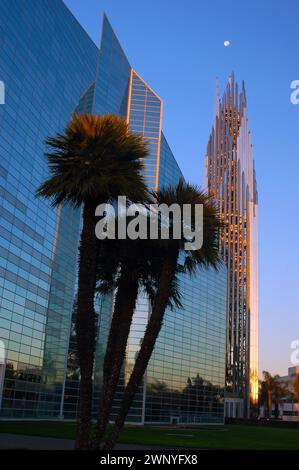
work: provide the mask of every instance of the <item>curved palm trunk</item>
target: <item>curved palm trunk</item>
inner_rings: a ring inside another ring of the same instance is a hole
[[[95,211],[97,205],[93,200],[85,203],[83,211],[83,227],[81,235],[79,254],[78,293],[78,303],[76,321],[76,330],[78,357],[79,361],[81,378],[80,383],[80,404],[79,419],[75,445],[75,449],[86,449],[88,445],[88,441],[91,428],[92,395],[93,387],[92,378],[93,372],[96,334],[94,304],[94,297],[96,281],[96,267],[99,244],[95,234],[95,226],[96,222]]]
[[[125,420],[147,367],[149,361],[152,353],[159,333],[163,323],[163,319],[169,297],[170,296],[172,281],[175,275],[178,257],[178,253],[173,256],[166,257],[161,270],[158,289],[151,313],[140,349],[132,372],[128,383],[126,387],[119,412],[112,430],[105,443],[104,450],[111,450],[114,446],[123,427]]]
[[[98,413],[98,418],[95,436],[92,445],[93,449],[99,449],[103,437],[107,428],[114,398],[117,388],[126,350],[127,342],[138,295],[138,279],[130,279],[130,275],[129,268],[125,268],[122,273],[115,300],[115,304],[104,362],[103,373],[103,384]]]

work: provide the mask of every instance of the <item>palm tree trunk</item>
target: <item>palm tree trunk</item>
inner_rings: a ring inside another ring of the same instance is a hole
[[[92,445],[93,449],[99,449],[103,437],[108,425],[114,397],[116,392],[125,355],[128,338],[138,295],[138,279],[132,279],[131,273],[129,267],[124,267],[121,277],[115,300],[115,304],[104,361],[103,374],[103,384],[98,413],[98,418],[95,436]]]
[[[269,384],[268,386],[268,390],[267,394],[268,398],[268,416],[271,420],[272,416],[272,395]]]
[[[78,293],[78,303],[76,321],[76,330],[78,357],[79,361],[81,378],[80,383],[80,403],[79,420],[75,444],[75,449],[86,449],[88,445],[89,436],[91,429],[92,396],[93,388],[93,383],[92,379],[94,362],[96,331],[94,305],[94,299],[96,280],[96,267],[99,244],[95,234],[95,228],[96,222],[95,211],[97,204],[93,201],[89,201],[85,203],[83,211],[83,227],[81,235],[79,254]]]
[[[178,253],[171,256],[167,257],[163,263],[159,280],[158,290],[154,302],[151,315],[149,319],[142,343],[132,372],[124,393],[120,409],[112,430],[105,443],[104,450],[112,450],[123,427],[127,415],[136,393],[141,382],[152,353],[159,333],[163,323],[164,313],[170,296],[172,281],[175,275],[178,257]]]

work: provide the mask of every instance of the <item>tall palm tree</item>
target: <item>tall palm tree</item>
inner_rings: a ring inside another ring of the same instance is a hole
[[[79,249],[78,290],[78,299],[76,323],[77,344],[81,378],[80,385],[80,416],[75,448],[86,448],[88,442],[91,426],[92,384],[96,334],[94,304],[97,258],[100,245],[95,233],[96,218],[95,213],[97,205],[113,200],[120,195],[125,195],[133,201],[143,201],[147,196],[147,189],[141,174],[143,167],[142,161],[147,155],[147,148],[143,139],[129,130],[127,123],[120,117],[111,114],[102,116],[84,115],[73,115],[64,132],[46,141],[51,151],[46,154],[51,176],[38,188],[37,195],[51,199],[54,207],[67,202],[76,207],[83,206],[83,225]]]
[[[267,408],[268,418],[272,418],[272,405],[273,399],[272,401],[272,396],[274,385],[275,378],[267,371],[263,371],[263,380],[261,384],[262,389],[262,393],[263,391],[265,392],[261,394],[264,396],[265,402]]]
[[[261,388],[262,396],[263,400],[266,405],[268,414],[268,418],[272,418],[272,406],[274,403],[275,407],[274,414],[275,412],[275,418],[278,419],[279,415],[279,405],[286,396],[287,396],[288,392],[287,386],[280,380],[280,376],[276,374],[276,375],[272,376],[268,371],[263,371],[263,379],[261,383]]]
[[[133,250],[131,240],[110,240],[105,243],[105,247],[98,259],[97,279],[99,284],[97,289],[100,293],[105,294],[114,290],[115,294],[113,313],[111,320],[103,367],[103,376],[100,399],[97,413],[98,415],[96,429],[91,444],[91,448],[98,449],[107,427],[114,397],[118,383],[125,354],[127,341],[138,295],[139,283],[139,263],[136,256],[138,248],[138,240],[134,244]]]
[[[136,393],[141,382],[155,345],[156,340],[162,326],[165,311],[170,298],[173,284],[176,280],[178,269],[178,263],[180,254],[184,257],[183,270],[194,276],[199,266],[213,266],[216,270],[220,262],[219,247],[219,230],[221,225],[218,215],[218,210],[207,195],[196,187],[180,180],[176,187],[169,187],[156,193],[155,198],[159,204],[165,203],[169,206],[175,203],[180,205],[181,210],[184,204],[190,204],[192,211],[191,225],[194,231],[195,225],[195,208],[197,204],[203,204],[204,212],[203,235],[203,247],[199,250],[184,251],[185,240],[183,236],[179,241],[173,238],[168,241],[164,240],[163,258],[161,255],[161,269],[159,274],[157,290],[152,303],[152,310],[135,364],[124,393],[119,412],[113,428],[106,441],[104,449],[109,450],[113,448],[125,421],[127,415]]]
[[[102,293],[115,289],[116,293],[113,313],[111,321],[103,368],[103,380],[98,411],[98,417],[95,434],[91,444],[94,449],[99,449],[108,424],[113,402],[125,357],[127,342],[139,292],[143,289],[149,298],[153,298],[160,266],[161,246],[152,243],[148,240],[113,240],[105,243],[105,247],[98,259],[98,271],[97,276],[99,283],[98,290]],[[179,297],[175,283],[173,282],[169,307],[180,305]]]

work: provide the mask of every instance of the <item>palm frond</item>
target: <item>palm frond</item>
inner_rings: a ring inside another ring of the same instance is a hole
[[[123,118],[111,114],[96,116],[88,115],[73,115],[64,133],[47,139],[46,144],[49,150],[45,153],[48,163],[50,176],[36,191],[36,196],[51,199],[54,206],[66,202],[78,207],[88,199],[93,199],[100,202],[106,202],[115,198],[119,195],[125,195],[132,201],[141,202],[148,199],[148,191],[143,175],[143,162],[148,154],[148,146],[143,137],[134,133]]]

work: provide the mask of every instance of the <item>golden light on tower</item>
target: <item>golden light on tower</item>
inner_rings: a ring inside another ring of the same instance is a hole
[[[220,249],[228,270],[227,315],[226,396],[235,401],[234,406],[240,407],[240,397],[244,398],[242,414],[248,417],[250,400],[255,405],[258,399],[258,262],[258,245],[257,238],[258,216],[258,201],[250,130],[247,115],[247,104],[244,83],[240,92],[232,74],[228,78],[228,84],[221,100],[219,96],[219,87],[217,79],[214,106],[214,124],[207,148],[206,165],[206,185],[210,194],[218,203],[222,219],[226,224],[221,235],[221,244]]]

